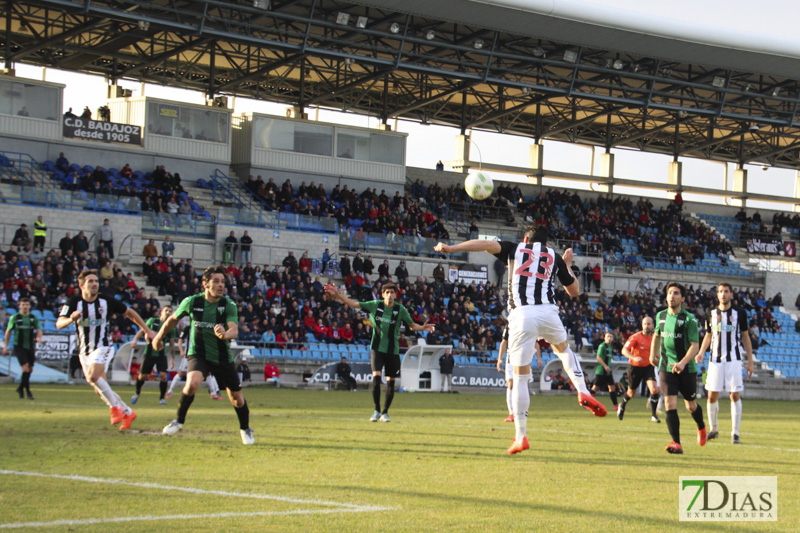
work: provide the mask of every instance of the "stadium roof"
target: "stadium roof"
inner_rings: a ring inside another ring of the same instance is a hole
[[[694,156],[743,164],[755,162],[790,168],[799,168],[800,126],[797,116],[800,88],[789,57],[757,50],[730,50],[717,44],[691,43],[669,35],[649,36],[633,30],[499,6],[521,1],[476,2],[463,0],[365,0],[354,3],[329,0],[166,0],[114,1],[33,0],[0,4],[0,23],[6,27],[2,53],[7,65],[20,61],[58,68],[199,90],[211,95],[232,94],[306,107],[315,105],[370,114],[386,121],[395,117],[470,129],[483,129],[545,139],[563,140],[607,147],[629,147],[676,156]]]

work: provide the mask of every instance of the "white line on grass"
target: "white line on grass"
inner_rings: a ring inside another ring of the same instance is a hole
[[[376,506],[368,506],[319,500],[299,499],[266,494],[242,493],[173,486],[144,482],[134,482],[116,479],[99,478],[75,475],[44,474],[42,473],[6,470],[0,470],[0,474],[50,478],[106,484],[132,486],[153,489],[158,489],[199,494],[205,494],[277,501],[292,503],[330,506],[361,511],[382,511],[395,510],[395,508]]]
[[[356,508],[281,511],[265,512],[238,512],[207,514],[192,514],[157,516],[120,517],[77,520],[62,520],[47,522],[23,522],[0,524],[0,529],[14,529],[42,527],[73,526],[146,521],[179,520],[196,519],[254,517],[298,515],[352,513],[373,511],[379,508],[371,507],[358,507]],[[381,508],[378,510],[386,510],[389,508]]]

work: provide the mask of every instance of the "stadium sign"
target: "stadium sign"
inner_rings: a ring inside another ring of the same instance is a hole
[[[36,358],[40,360],[62,360],[69,359],[71,355],[71,335],[65,334],[42,334],[42,343],[36,345]]]
[[[450,384],[457,387],[475,387],[506,388],[507,384],[504,378],[504,374],[498,372],[494,366],[489,367],[467,366],[455,366]],[[317,369],[308,382],[325,384],[336,380],[336,367],[339,362],[331,362]],[[361,362],[348,362],[351,367],[353,377],[360,383],[371,383],[373,378],[370,364]]]
[[[484,265],[479,265],[465,264],[449,268],[449,281],[453,283],[461,281],[468,284],[475,280],[480,283],[484,283],[488,282],[488,268]]]
[[[680,476],[679,481],[679,521],[777,521],[778,517],[777,476],[716,476],[686,477]]]
[[[780,239],[751,239],[747,241],[748,253],[771,255],[782,255],[785,253],[783,243]]]
[[[73,117],[65,117],[63,124],[63,134],[64,138],[81,139],[99,141],[109,143],[117,143],[135,145],[141,145],[141,127],[137,125],[133,125],[101,121],[97,121]]]

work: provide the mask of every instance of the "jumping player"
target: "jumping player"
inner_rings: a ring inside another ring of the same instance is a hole
[[[400,322],[404,322],[411,331],[434,331],[434,325],[426,323],[421,325],[415,323],[404,306],[396,301],[396,286],[388,282],[381,289],[382,300],[359,302],[344,296],[335,285],[329,283],[325,287],[326,294],[351,308],[363,310],[369,314],[373,329],[373,334],[370,349],[371,366],[373,378],[372,389],[375,409],[369,421],[391,422],[388,413],[394,395],[396,379],[400,376],[401,361],[399,351]],[[381,410],[380,395],[381,375],[385,367],[387,385],[383,410]]]
[[[723,282],[718,284],[717,296],[719,303],[715,309],[709,309],[706,315],[704,328],[706,332],[699,352],[698,363],[702,363],[705,352],[711,346],[711,351],[706,382],[708,393],[707,405],[710,428],[708,435],[709,440],[716,438],[718,434],[717,420],[719,408],[718,398],[720,392],[726,389],[730,394],[732,426],[731,440],[733,444],[740,444],[739,433],[742,411],[741,393],[744,389],[742,374],[742,360],[743,350],[747,357],[747,379],[751,379],[754,368],[754,362],[746,312],[741,308],[732,306],[733,289],[730,284]]]
[[[580,363],[568,344],[566,331],[560,319],[554,298],[555,278],[559,279],[568,295],[576,298],[579,294],[578,280],[572,276],[570,268],[573,257],[572,249],[568,249],[559,257],[546,243],[548,233],[546,228],[529,226],[525,229],[523,242],[493,241],[474,239],[454,245],[439,242],[434,248],[436,252],[449,253],[468,251],[485,251],[506,262],[509,268],[508,300],[509,312],[509,356],[514,369],[515,392],[513,400],[516,435],[514,442],[506,451],[511,455],[530,448],[527,438],[527,419],[530,397],[527,383],[532,379],[530,366],[534,351],[534,344],[540,336],[551,345],[578,392],[578,400],[580,405],[590,410],[597,416],[606,416],[606,409],[592,397],[586,385]]]
[[[141,393],[141,390],[146,378],[155,367],[159,373],[160,399],[159,403],[162,405],[167,405],[165,394],[167,390],[167,358],[165,349],[158,351],[154,350],[151,345],[146,345],[144,352],[144,358],[136,382],[136,392],[131,398],[131,403],[136,404]],[[163,323],[172,313],[172,308],[169,306],[164,306],[161,310],[159,318],[153,317],[146,321],[147,326],[154,331],[158,331]],[[135,348],[137,344],[137,340],[144,335],[144,330],[139,330],[131,341],[131,349]],[[174,351],[175,345],[175,330],[168,334],[167,338],[170,342],[171,351]]]
[[[253,431],[249,426],[249,408],[243,396],[230,347],[230,341],[238,336],[238,312],[235,303],[223,295],[225,288],[225,270],[221,267],[209,267],[203,272],[202,281],[204,292],[185,298],[174,313],[166,320],[153,340],[154,348],[158,350],[162,349],[164,339],[177,325],[182,317],[189,316],[191,320],[191,329],[189,347],[187,352],[188,368],[187,381],[179,401],[177,418],[164,427],[163,434],[169,436],[175,435],[183,428],[186,416],[199,385],[209,374],[213,374],[221,385],[227,389],[229,399],[233,405],[239,421],[241,438],[244,445],[254,445]]]
[[[660,397],[660,389],[656,380],[655,369],[650,363],[650,352],[654,327],[653,319],[646,315],[642,320],[642,331],[630,336],[622,349],[622,354],[629,360],[630,366],[628,371],[630,380],[626,393],[623,397],[617,413],[619,421],[623,419],[627,403],[634,397],[642,381],[645,381],[650,393],[649,405],[651,410],[651,422],[661,423],[656,413]]]
[[[507,324],[502,333],[502,338],[499,349],[499,353],[497,365],[498,372],[505,372],[505,377],[507,384],[507,391],[506,396],[508,412],[508,416],[504,420],[504,422],[514,422],[513,406],[512,402],[513,398],[513,366],[509,361],[510,358],[505,358],[505,365],[503,364],[504,358],[508,348],[508,327]],[[534,344],[537,361],[537,367],[542,368],[541,350],[538,342]]]
[[[20,383],[16,391],[21,399],[25,398],[24,392],[27,392],[27,399],[34,400],[30,387],[30,377],[32,373],[35,361],[35,343],[42,343],[42,332],[38,317],[31,314],[31,305],[29,297],[21,297],[18,302],[19,312],[11,316],[5,334],[5,342],[2,354],[8,355],[8,348],[12,332],[14,333],[13,351],[19,362],[22,372]]]
[[[78,277],[80,293],[73,296],[67,304],[62,307],[55,326],[60,330],[74,324],[77,331],[79,343],[79,359],[87,380],[97,393],[109,407],[111,412],[111,424],[120,424],[120,430],[128,430],[136,416],[135,412],[122,401],[109,385],[106,379],[107,367],[114,355],[114,348],[110,338],[109,320],[114,313],[123,315],[144,330],[147,339],[151,339],[155,336],[137,312],[115,299],[99,296],[99,282],[96,270],[83,270]]]
[[[686,406],[697,425],[697,443],[701,446],[706,445],[707,435],[702,410],[696,401],[697,372],[694,358],[698,354],[699,340],[698,321],[693,315],[682,308],[685,291],[683,285],[671,281],[666,288],[667,309],[659,312],[656,317],[650,357],[651,364],[659,368],[662,386],[666,387],[666,421],[672,440],[665,449],[670,454],[684,454],[680,439],[680,423],[677,411],[677,393],[682,395]]]

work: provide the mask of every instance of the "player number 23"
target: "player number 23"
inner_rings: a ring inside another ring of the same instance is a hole
[[[531,253],[523,251],[523,255],[527,258],[519,268],[515,271],[515,275],[518,275],[530,277],[535,277],[544,281],[548,280],[551,274],[554,261],[554,257],[546,252],[539,253],[539,265],[535,272],[531,272],[530,268],[534,261],[533,256]]]

